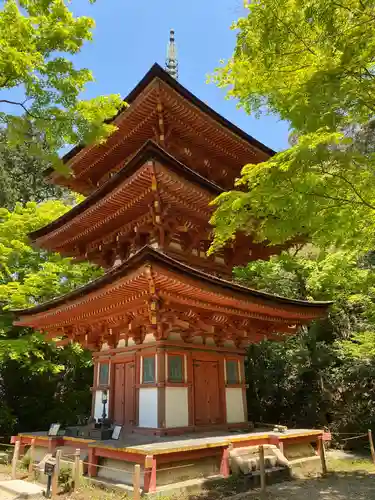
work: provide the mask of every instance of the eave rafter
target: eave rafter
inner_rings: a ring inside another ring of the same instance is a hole
[[[212,210],[207,207],[211,199],[210,195],[200,188],[180,178],[150,159],[142,168],[132,175],[123,183],[94,205],[80,212],[74,217],[63,224],[37,237],[36,241],[38,245],[63,254],[69,256],[89,258],[90,251],[100,252],[106,243],[113,243],[114,237],[120,237],[124,234],[145,233],[139,230],[139,225],[144,223],[145,219],[152,220],[154,228],[149,227],[148,235],[156,236],[161,248],[165,247],[165,240],[172,237],[171,231],[164,226],[164,219],[170,212],[168,224],[173,215],[183,216],[197,226],[207,225]]]
[[[180,333],[183,339],[187,342],[200,335],[205,343],[210,337],[219,347],[223,340],[232,340],[237,347],[265,338],[279,339],[278,334],[292,334],[302,325],[325,314],[327,303],[310,304],[275,297],[218,279],[184,265],[168,256],[149,247],[145,248],[117,269],[111,270],[108,274],[89,285],[70,294],[68,299],[57,299],[50,304],[34,308],[35,312],[25,312],[18,324],[45,330],[49,337],[67,337],[84,345],[103,344],[115,345],[120,339],[126,342],[132,338],[136,344],[142,343],[146,335],[152,334],[156,340],[166,340],[171,332]]]

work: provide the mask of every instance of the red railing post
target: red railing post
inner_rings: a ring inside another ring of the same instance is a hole
[[[152,455],[147,455],[145,459],[144,472],[144,493],[152,493],[156,491],[156,458]]]

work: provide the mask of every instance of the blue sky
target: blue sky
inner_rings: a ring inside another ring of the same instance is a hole
[[[119,93],[125,97],[154,63],[165,64],[166,48],[170,29],[174,27],[179,55],[179,81],[207,104],[260,141],[277,150],[287,148],[288,125],[271,116],[263,117],[258,120],[237,109],[235,101],[225,100],[225,92],[214,85],[206,83],[206,76],[218,66],[220,60],[231,56],[235,43],[235,33],[229,29],[231,23],[245,12],[242,6],[242,0],[190,0],[183,2],[179,0],[97,0],[93,6],[86,0],[75,0],[71,4],[75,14],[92,16],[96,22],[93,42],[86,44],[81,53],[74,58],[77,67],[86,67],[92,70],[96,79],[95,83],[89,86],[83,98],[102,94]]]

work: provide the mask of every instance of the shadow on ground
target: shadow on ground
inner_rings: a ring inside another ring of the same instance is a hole
[[[375,475],[359,471],[341,472],[330,473],[324,478],[317,478],[298,480],[294,480],[268,486],[265,499],[272,500],[375,500]],[[214,500],[227,498],[234,495],[238,495],[238,498],[250,498],[254,500],[260,499],[259,491],[253,490],[246,490],[246,478],[237,478],[225,482],[206,483],[207,491],[200,495],[190,495],[188,500]]]

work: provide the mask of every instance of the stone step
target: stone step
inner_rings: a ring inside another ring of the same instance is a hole
[[[260,457],[253,455],[250,457],[243,456],[237,457],[233,457],[230,463],[232,472],[237,473],[242,472],[243,474],[247,474],[253,471],[256,471],[260,469]],[[273,455],[266,455],[264,458],[265,464],[265,468],[269,469],[277,466],[277,458]]]
[[[234,474],[247,474],[259,470],[260,468],[259,446],[251,446],[247,447],[230,449],[229,456],[230,468]],[[274,445],[264,445],[263,449],[265,454],[264,460],[266,469],[276,468],[276,466],[289,468],[289,462],[280,450]]]
[[[291,469],[284,467],[274,467],[270,469],[266,469],[266,484],[269,485],[280,483],[286,481],[292,480]],[[260,472],[256,471],[248,474],[239,476],[238,480],[242,486],[241,487],[241,491],[248,491],[254,488],[259,488],[261,483]]]
[[[35,498],[36,499],[43,498],[44,489],[42,486],[22,480],[9,480],[5,481],[0,481],[0,498],[2,498],[1,491],[3,491],[11,495],[14,495],[14,498],[21,499]]]

